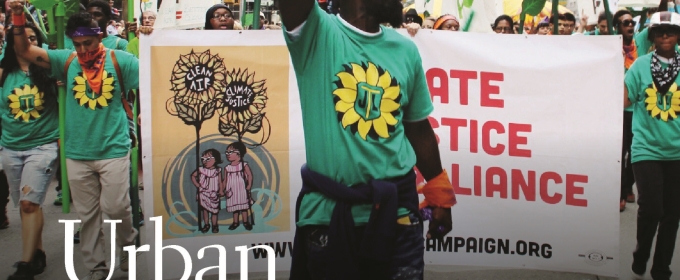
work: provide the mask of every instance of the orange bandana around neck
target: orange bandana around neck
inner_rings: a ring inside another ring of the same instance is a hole
[[[95,94],[101,94],[101,90],[102,86],[103,74],[106,52],[104,46],[100,42],[98,49],[95,50],[77,54],[80,66],[81,66],[84,75],[90,87]]]
[[[633,40],[630,45],[626,46],[627,45],[623,45],[623,49],[625,54],[624,57],[624,63],[625,69],[629,69],[637,58],[638,57],[637,48],[634,40]]]

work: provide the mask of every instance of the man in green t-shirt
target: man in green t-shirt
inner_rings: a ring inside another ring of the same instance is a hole
[[[436,138],[427,118],[433,109],[419,52],[414,43],[391,28],[381,27],[380,23],[389,23],[393,26],[401,26],[403,6],[399,0],[347,0],[340,2],[340,16],[329,15],[319,7],[315,0],[284,0],[280,5],[286,40],[297,78],[301,102],[307,162],[302,170],[303,184],[296,208],[297,226],[290,279],[407,279],[422,279],[424,264],[423,225],[419,210],[413,170],[415,165],[428,182],[424,190],[426,201],[420,204],[433,212],[427,237],[441,238],[451,230],[451,207],[456,201],[450,181],[442,168]]]
[[[122,252],[122,247],[134,244],[137,231],[133,228],[129,195],[130,167],[129,155],[131,138],[128,133],[127,117],[122,104],[121,91],[138,87],[138,60],[129,53],[121,51],[109,51],[101,44],[102,33],[96,22],[90,14],[84,13],[77,14],[69,18],[66,29],[67,34],[73,41],[77,55],[73,56],[73,52],[68,50],[47,50],[29,45],[23,27],[25,20],[23,13],[24,0],[14,0],[10,2],[14,16],[13,20],[15,27],[15,48],[18,55],[41,67],[51,69],[53,77],[66,77],[67,93],[65,134],[65,143],[61,143],[65,151],[69,183],[71,187],[74,204],[82,221],[81,238],[81,248],[85,265],[90,271],[90,279],[105,279],[109,268],[104,250],[105,245],[101,235],[103,223],[102,217],[105,213],[110,219],[123,221],[116,228],[116,242],[120,250],[120,268],[124,271],[128,270],[127,254]],[[115,266],[115,260],[111,260],[110,268]]]

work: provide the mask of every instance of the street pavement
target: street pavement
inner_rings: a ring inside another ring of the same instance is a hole
[[[426,266],[425,279],[431,280],[454,279],[522,280],[527,279],[583,280],[600,279],[633,279],[629,269],[635,244],[635,221],[637,206],[633,204],[628,204],[627,208],[620,216],[620,265],[619,278],[612,278],[583,274],[555,272],[534,270],[460,266],[440,266],[430,265]],[[51,187],[43,209],[45,216],[45,224],[43,238],[46,249],[47,261],[48,265],[44,273],[36,277],[37,280],[69,280],[64,267],[64,225],[59,223],[59,219],[77,219],[76,213],[63,214],[60,207],[51,205],[57,192]],[[8,212],[10,219],[10,228],[0,231],[0,280],[4,280],[15,270],[12,266],[20,257],[22,245],[19,212],[10,202]],[[76,244],[74,255],[75,270],[80,279],[83,280],[88,271],[83,266],[80,252]],[[137,279],[143,280],[148,279],[146,258],[138,257],[138,266]],[[680,260],[678,254],[678,245],[676,245],[675,256],[671,269],[677,273],[672,279],[680,279]],[[111,280],[121,280],[128,279],[128,274],[117,269]],[[249,279],[267,279],[265,273],[251,273]],[[287,272],[277,272],[277,279],[287,279]],[[238,274],[229,274],[227,279],[240,279]],[[218,276],[208,276],[203,279],[218,279]],[[107,235],[106,240],[110,240],[108,236],[109,228],[104,230]],[[645,279],[651,279],[648,273]],[[110,248],[108,243],[105,248]]]

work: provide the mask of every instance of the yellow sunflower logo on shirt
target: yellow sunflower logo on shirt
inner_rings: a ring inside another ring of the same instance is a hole
[[[41,114],[44,109],[43,92],[39,92],[37,86],[24,85],[23,87],[15,88],[8,97],[10,110],[13,115],[15,120],[21,120],[24,122],[28,122],[40,118]]]
[[[646,96],[645,102],[647,105],[646,109],[650,112],[651,117],[660,119],[664,121],[672,120],[678,118],[678,114],[680,113],[680,92],[676,83],[673,83],[665,94],[659,92],[654,84],[653,84],[645,90]]]
[[[112,74],[104,70],[102,83],[101,94],[95,93],[88,87],[86,77],[82,72],[74,78],[73,87],[74,98],[79,102],[79,105],[93,110],[100,109],[104,107],[108,107],[109,102],[112,100],[114,87],[114,78]]]
[[[399,120],[395,118],[400,112],[400,87],[396,79],[386,70],[369,62],[360,64],[352,63],[343,66],[345,71],[340,72],[336,75],[339,79],[337,88],[333,93],[335,97],[335,109],[338,113],[339,119],[344,129],[349,127],[354,131],[358,132],[362,139],[367,140],[368,135],[375,139],[380,138],[389,138]]]

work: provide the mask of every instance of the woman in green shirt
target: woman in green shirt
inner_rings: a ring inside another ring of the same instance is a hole
[[[23,252],[21,259],[18,263],[16,272],[8,278],[9,280],[30,279],[44,271],[46,264],[46,258],[42,243],[43,214],[41,209],[48,187],[56,172],[57,166],[58,148],[57,141],[59,136],[57,100],[55,87],[56,81],[49,77],[49,70],[37,66],[17,56],[12,47],[6,49],[6,54],[0,63],[1,72],[0,77],[1,93],[0,102],[0,121],[2,128],[0,140],[2,163],[10,187],[11,197],[15,205],[21,209]],[[41,46],[43,42],[38,29],[27,22],[25,30],[30,45]],[[14,36],[7,36],[8,46],[14,46]],[[14,27],[7,30],[12,34]]]
[[[633,142],[631,148],[633,170],[638,191],[637,244],[633,257],[632,272],[639,280],[646,271],[646,266],[649,259],[655,235],[656,244],[652,268],[650,272],[653,279],[657,280],[670,279],[671,273],[670,266],[673,255],[680,218],[680,118],[680,94],[678,73],[680,72],[680,54],[676,48],[680,32],[680,14],[663,11],[652,15],[650,22],[649,39],[655,44],[655,52],[639,57],[625,74],[624,99],[625,107],[633,106]]]

